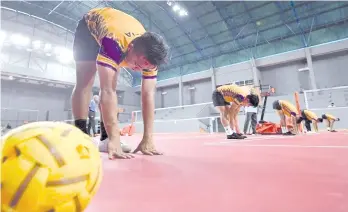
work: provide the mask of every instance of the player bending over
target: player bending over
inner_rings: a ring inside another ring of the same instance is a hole
[[[330,114],[323,114],[322,117],[323,120],[325,120],[327,126],[327,130],[331,132],[337,132],[337,131],[333,129],[334,124],[336,121],[340,121],[340,119]]]
[[[243,88],[237,85],[231,84],[233,85],[226,85],[218,87],[213,93],[212,96],[213,103],[216,108],[220,113],[221,124],[222,124],[225,130],[228,139],[243,139],[247,137],[241,135],[240,132],[239,125],[237,117],[241,106],[250,105],[257,107],[259,103],[259,98],[257,94],[252,93],[245,88]],[[234,126],[237,131],[234,131]]]
[[[120,140],[120,131],[117,119],[117,97],[116,93],[117,79],[122,67],[126,67],[136,71],[142,72],[142,89],[141,93],[144,128],[144,132],[142,140],[134,152],[140,151],[144,154],[151,155],[155,155],[162,154],[155,149],[152,138],[154,117],[154,95],[156,83],[157,67],[165,62],[168,52],[168,47],[161,36],[151,32],[146,32],[141,23],[133,17],[125,13],[112,8],[97,8],[91,10],[80,20],[76,29],[73,47],[74,54],[74,58],[76,62],[76,84],[72,96],[72,110],[75,121],[75,125],[86,133],[86,121],[88,113],[88,105],[91,91],[96,73],[98,71],[100,86],[100,99],[101,113],[104,115],[102,121],[110,140],[107,142],[109,158],[132,158],[133,156],[122,151]]]
[[[322,118],[318,118],[316,114],[314,112],[307,110],[302,110],[300,115],[297,120],[297,124],[300,124],[303,120],[305,123],[305,125],[307,132],[311,132],[311,123],[313,123],[314,131],[316,132],[320,131],[318,129],[318,122],[322,122],[323,120]]]
[[[297,134],[298,130],[297,122],[297,118],[296,118],[298,114],[297,110],[295,106],[289,102],[285,100],[277,100],[273,102],[273,109],[276,110],[276,111],[280,118],[281,124],[282,133],[285,135],[293,135]],[[288,127],[286,117],[287,119],[287,117],[291,119],[291,122],[293,126],[292,130]]]

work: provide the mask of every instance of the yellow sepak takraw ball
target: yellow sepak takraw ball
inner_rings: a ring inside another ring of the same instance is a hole
[[[90,137],[78,129],[74,126],[65,123],[55,122],[37,122],[24,125],[9,132],[2,138],[1,143],[2,150],[1,155],[2,164],[1,169],[1,211],[8,212],[78,212],[85,209],[100,186],[102,175],[101,158],[98,150],[92,142]]]

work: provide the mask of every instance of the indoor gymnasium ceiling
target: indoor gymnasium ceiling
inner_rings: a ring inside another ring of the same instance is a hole
[[[214,1],[184,1],[180,2],[170,1],[139,2],[129,1],[47,1],[43,2],[35,1],[1,1],[3,6],[31,14],[45,19],[74,31],[78,20],[91,8],[108,6],[122,10],[132,15],[142,22],[148,30],[158,32],[165,37],[171,48],[170,61],[160,69],[159,79],[163,79],[196,72],[208,69],[212,66],[216,67],[223,66],[248,60],[252,57],[257,58],[341,39],[348,37],[348,2],[300,1],[291,2],[281,1],[277,2],[245,1],[224,2]]]

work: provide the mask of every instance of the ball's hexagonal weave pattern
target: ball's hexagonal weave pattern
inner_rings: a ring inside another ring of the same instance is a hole
[[[7,212],[74,212],[83,211],[87,206],[99,187],[102,179],[102,173],[101,160],[99,152],[92,142],[91,138],[75,127],[66,123],[52,122],[37,122],[22,126],[9,132],[2,140],[2,153],[1,157],[2,163],[1,172],[1,201],[2,211]]]

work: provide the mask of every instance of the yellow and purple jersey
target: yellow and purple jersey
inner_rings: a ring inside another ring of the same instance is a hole
[[[284,115],[289,116],[296,116],[298,113],[297,108],[291,103],[285,100],[278,100],[281,107],[281,109],[284,114]]]
[[[224,85],[217,88],[217,91],[220,92],[223,96],[225,101],[229,103],[234,103],[238,105],[241,105],[249,93],[247,90],[237,85],[233,84],[229,85]]]
[[[312,121],[316,121],[318,120],[318,116],[313,112],[309,110],[303,110],[302,115],[302,116],[306,116],[302,118],[306,118],[308,120]]]
[[[89,11],[84,17],[90,32],[100,46],[100,50],[97,59],[97,64],[106,67],[108,67],[116,71],[121,67],[127,67],[127,64],[124,60],[129,44],[136,38],[144,34],[146,31],[141,23],[133,17],[121,11],[111,8],[97,8]],[[142,75],[144,79],[153,79],[157,77],[157,68],[152,70],[143,70]]]
[[[338,119],[334,116],[330,114],[326,114],[328,113],[324,114],[324,118],[325,116],[328,121],[334,121]]]

